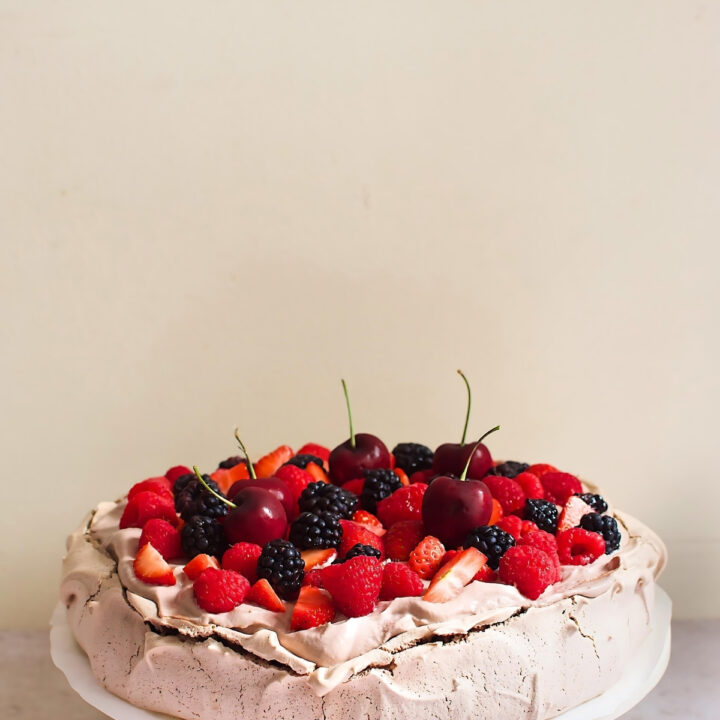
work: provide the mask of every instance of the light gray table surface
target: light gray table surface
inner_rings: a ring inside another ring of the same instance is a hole
[[[720,619],[708,621],[673,621],[673,645],[671,659],[667,672],[659,684],[646,699],[624,716],[623,720],[718,720],[720,716]],[[61,672],[55,668],[50,658],[48,631],[0,631],[0,720],[106,720],[106,716],[85,703],[69,686]]]

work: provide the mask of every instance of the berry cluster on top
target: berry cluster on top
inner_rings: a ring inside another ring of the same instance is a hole
[[[513,584],[524,596],[535,600],[551,585],[562,580],[562,565],[585,565],[617,550],[622,537],[603,497],[586,492],[578,478],[547,464],[528,464],[514,461],[494,462],[482,436],[476,443],[465,443],[470,401],[468,381],[468,413],[461,443],[444,443],[434,451],[419,443],[399,443],[391,452],[377,436],[353,431],[349,400],[350,438],[333,450],[311,442],[296,451],[283,444],[253,464],[238,436],[243,455],[226,459],[209,476],[181,465],[169,469],[164,475],[139,482],[130,489],[119,528],[142,528],[134,569],[137,579],[149,584],[174,585],[181,572],[191,581],[198,608],[213,614],[228,612],[244,603],[253,603],[274,612],[285,612],[291,602],[290,630],[301,630],[331,622],[339,612],[348,618],[368,614],[381,602],[401,597],[419,597],[431,603],[452,600],[471,582]]]

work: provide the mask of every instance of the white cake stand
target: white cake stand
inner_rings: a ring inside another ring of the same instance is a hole
[[[664,673],[670,657],[671,637],[670,627],[671,613],[671,601],[665,592],[658,587],[656,595],[655,617],[656,625],[627,666],[625,673],[618,682],[603,694],[557,717],[556,720],[616,720],[640,702],[656,685]],[[58,602],[51,620],[50,645],[53,662],[65,675],[71,687],[88,703],[115,720],[168,720],[170,716],[137,708],[104,689],[93,675],[87,656],[77,644],[67,622],[64,605]]]

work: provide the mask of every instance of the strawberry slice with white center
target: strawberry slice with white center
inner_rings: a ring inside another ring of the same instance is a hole
[[[460,552],[447,563],[439,569],[425,593],[422,599],[431,602],[445,602],[458,596],[463,588],[472,581],[475,576],[487,562],[487,557],[473,546]]]
[[[209,568],[220,569],[220,564],[215,557],[205,554],[199,554],[184,566],[184,572],[193,581],[205,570]]]
[[[292,631],[307,629],[331,622],[335,616],[335,609],[332,598],[329,593],[322,589],[310,586],[302,586],[300,590],[299,596],[292,613],[290,627]]]
[[[305,570],[306,572],[314,568],[322,568],[332,563],[337,556],[337,551],[332,548],[327,549],[303,550],[301,556],[305,563]]]
[[[148,584],[157,585],[175,585],[176,581],[172,568],[165,560],[159,551],[154,548],[152,544],[148,542],[138,551],[133,564],[133,568],[136,576],[142,581]]]
[[[284,612],[285,606],[266,578],[262,578],[255,583],[251,588],[245,600],[254,603],[273,612]]]
[[[573,495],[567,501],[559,517],[557,531],[558,533],[578,526],[583,516],[587,514],[595,512],[595,510],[578,496]]]

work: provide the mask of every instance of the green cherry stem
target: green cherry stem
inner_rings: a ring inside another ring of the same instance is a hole
[[[257,479],[253,464],[250,459],[247,451],[242,441],[239,436],[239,430],[237,427],[234,432],[234,435],[238,443],[238,444],[244,455],[246,460],[248,469],[251,479]]]
[[[468,427],[471,408],[471,391],[469,382],[463,372],[459,368],[457,372],[463,380],[466,386],[468,398],[467,401],[467,406],[465,420],[461,441],[461,446],[465,445],[466,436]]]
[[[344,379],[341,379],[344,394],[346,402],[347,409],[349,421],[350,431],[350,435],[351,447],[354,448],[356,447],[356,441],[354,432],[352,415],[348,392],[346,382]]]
[[[481,444],[484,439],[492,433],[500,429],[499,425],[484,433],[481,437],[475,444],[470,454],[469,455],[464,468],[460,477],[460,481],[466,481],[467,475],[472,458],[477,447]]]
[[[216,492],[209,486],[200,473],[197,466],[193,466],[194,472],[202,486],[210,493],[230,507],[235,508],[237,507],[234,503]]]

